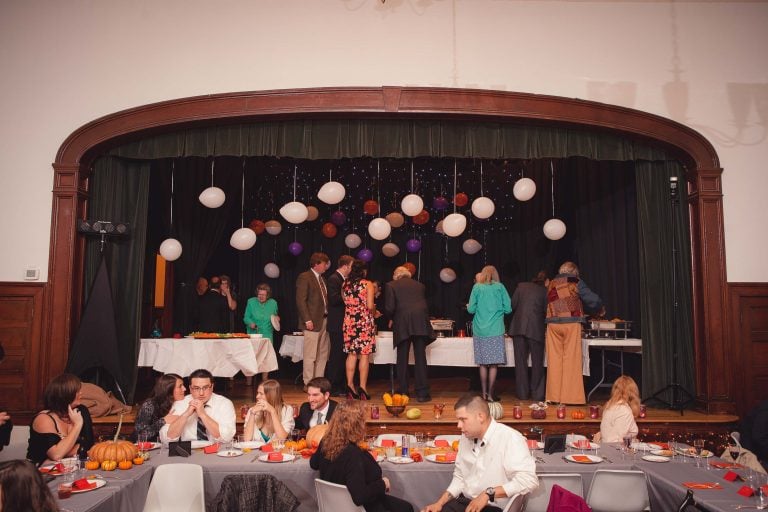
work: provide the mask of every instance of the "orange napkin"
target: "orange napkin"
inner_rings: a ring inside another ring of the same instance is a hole
[[[592,462],[591,458],[585,455],[572,455],[571,458],[576,462],[583,462],[587,463]]]
[[[739,494],[746,497],[752,497],[754,493],[753,489],[748,486],[743,486],[736,492]]]
[[[96,488],[96,482],[89,482],[84,478],[74,481],[72,487],[79,490],[86,490]]]
[[[216,443],[209,446],[204,447],[204,453],[209,454],[214,454],[218,453],[219,449],[219,445],[220,444]]]
[[[723,478],[728,481],[733,482],[737,480],[741,480],[743,481],[742,477],[738,474],[732,471],[728,471],[724,474]]]
[[[450,452],[445,454],[445,460],[449,462],[455,462],[457,454],[454,452]]]
[[[272,445],[268,443],[269,444],[265,444],[260,447],[261,451],[265,452],[266,453],[273,452],[274,450]]]
[[[710,463],[710,465],[718,469],[740,469],[745,467],[737,463],[721,462],[714,462]]]
[[[396,446],[396,442],[394,440],[388,439],[382,439],[381,442],[381,446],[384,447],[394,447]]]
[[[448,441],[444,439],[438,439],[440,440],[435,440],[434,443],[435,447],[448,447],[449,445]]]
[[[538,447],[538,441],[534,440],[527,440],[527,447],[530,449],[537,449]]]
[[[665,450],[669,450],[670,448],[668,443],[654,442],[648,444],[650,445],[659,447],[659,449]]]
[[[270,454],[269,452],[267,459],[270,461],[282,461],[283,459],[283,454],[278,452],[271,452]]]
[[[149,450],[152,448],[153,444],[150,442],[140,442],[142,443],[137,443],[137,447],[142,451]]]
[[[723,488],[719,483],[713,482],[684,482],[683,485],[688,488],[692,489],[703,490],[715,489],[719,490]]]

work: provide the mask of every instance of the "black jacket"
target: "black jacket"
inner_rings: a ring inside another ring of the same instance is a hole
[[[310,460],[310,466],[314,469],[320,469],[320,479],[347,486],[353,501],[355,505],[362,506],[368,511],[381,509],[380,502],[384,500],[386,490],[381,468],[371,455],[353,443],[349,444],[334,461],[330,461],[322,454],[322,444]]]
[[[310,429],[309,425],[312,417],[315,413],[310,407],[308,402],[301,403],[299,414],[295,421],[295,428],[305,430]],[[338,403],[333,400],[329,400],[329,406],[327,415],[324,419],[325,423],[329,421]]]

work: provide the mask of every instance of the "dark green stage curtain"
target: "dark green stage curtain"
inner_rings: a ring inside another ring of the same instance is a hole
[[[685,184],[682,167],[677,162],[637,162],[638,213],[638,243],[640,262],[640,293],[642,308],[643,338],[643,396],[647,397],[671,383],[672,379],[695,396],[693,366],[692,288],[689,223]],[[678,176],[680,185],[679,205],[671,206],[669,176]],[[678,307],[673,306],[673,243],[676,248],[676,284]],[[676,350],[677,356],[677,373],[672,377],[673,357]],[[668,401],[672,399],[671,394],[660,397]],[[675,235],[673,240],[673,222]]]
[[[90,189],[91,193],[88,215],[89,219],[130,222],[130,236],[125,239],[108,239],[105,255],[109,270],[115,308],[121,367],[125,381],[121,385],[128,401],[132,402],[136,378],[140,333],[142,284],[144,271],[150,166],[149,162],[106,157],[96,161]],[[100,240],[96,237],[88,237],[86,250],[85,289],[87,294],[95,275],[100,258]]]

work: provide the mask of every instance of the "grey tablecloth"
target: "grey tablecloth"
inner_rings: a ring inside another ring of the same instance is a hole
[[[143,509],[154,467],[150,462],[144,464],[125,471],[118,470],[110,472],[94,471],[84,471],[83,476],[94,474],[102,475],[106,482],[105,486],[94,490],[72,495],[69,499],[59,500],[60,508],[71,510],[75,512],[130,512],[139,511]],[[56,497],[58,486],[64,477],[58,477],[48,484]]]

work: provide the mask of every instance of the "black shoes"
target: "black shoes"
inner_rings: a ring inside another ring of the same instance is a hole
[[[359,399],[359,395],[355,392],[353,388],[347,386],[347,390],[346,395],[347,393],[347,399],[354,400],[355,400]]]
[[[360,400],[364,400],[366,401],[370,400],[370,397],[366,391],[362,387],[358,387],[357,393],[358,395]]]

